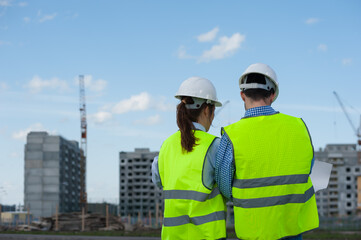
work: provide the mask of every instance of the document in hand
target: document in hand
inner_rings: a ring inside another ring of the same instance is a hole
[[[312,181],[314,188],[315,192],[320,191],[318,190],[326,189],[328,185],[331,172],[332,168],[332,164],[316,160],[314,163],[310,177]]]

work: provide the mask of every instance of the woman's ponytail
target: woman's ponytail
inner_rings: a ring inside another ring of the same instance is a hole
[[[192,104],[194,100],[190,97],[183,97],[180,103],[178,104],[177,109],[177,124],[181,133],[181,143],[183,151],[191,152],[193,149],[194,144],[195,146],[196,139],[194,135],[194,127],[192,122],[196,122],[196,118],[192,117],[193,114],[190,114],[189,111],[193,111],[195,110],[190,110],[186,108],[185,104]]]
[[[177,124],[181,133],[181,144],[183,151],[191,152],[196,144],[197,139],[194,134],[194,127],[193,122],[197,122],[197,120],[203,110],[208,107],[209,109],[209,117],[212,115],[215,109],[215,106],[211,104],[203,103],[200,108],[196,109],[187,109],[186,104],[194,104],[192,97],[185,96],[181,98],[181,102],[177,105]]]

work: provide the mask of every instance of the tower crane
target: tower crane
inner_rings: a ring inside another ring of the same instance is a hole
[[[358,150],[360,150],[361,148],[361,117],[360,120],[360,125],[357,129],[355,126],[351,120],[351,119],[348,114],[340,98],[336,92],[335,90],[333,93],[335,96],[343,111],[346,117],[354,132],[358,139],[357,146],[358,144]]]
[[[222,111],[221,110],[231,101],[228,100],[222,104],[222,106],[215,111],[215,115],[216,115],[220,114],[218,113]]]
[[[86,170],[87,148],[87,127],[86,112],[85,95],[84,76],[80,74],[79,78],[80,102],[79,111],[80,109],[81,131],[81,138],[80,159],[80,207],[86,209],[87,205],[86,181]]]

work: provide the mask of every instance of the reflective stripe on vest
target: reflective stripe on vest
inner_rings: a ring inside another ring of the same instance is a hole
[[[164,200],[165,199],[186,199],[198,201],[203,202],[205,201],[213,198],[220,194],[219,188],[217,187],[215,188],[214,188],[210,194],[189,190],[167,190],[163,191]]]
[[[310,174],[299,174],[297,175],[276,176],[274,177],[257,178],[251,179],[234,179],[233,183],[233,187],[240,188],[252,188],[270,186],[289,184],[307,183],[309,175]]]
[[[244,199],[233,198],[233,202],[235,206],[245,208],[252,208],[267,207],[271,206],[282,205],[290,203],[304,203],[308,201],[313,195],[314,193],[314,189],[312,185],[304,194],[292,194],[280,196],[266,197],[262,198]]]
[[[303,194],[291,194],[280,196],[269,197],[259,198],[245,199],[233,198],[234,205],[238,207],[249,208],[265,207],[270,206],[281,205],[289,203],[304,203],[308,201],[313,195],[315,190],[311,187]],[[270,186],[274,186],[287,184],[291,184],[308,183],[309,174],[300,174],[298,175],[291,175],[270,177],[250,179],[234,179],[233,183],[233,187],[242,189],[249,188],[253,188]]]
[[[164,218],[163,222],[164,226],[168,227],[184,225],[185,224],[191,223],[195,225],[199,225],[204,224],[210,222],[221,220],[225,220],[226,216],[226,215],[225,211],[217,211],[219,212],[214,212],[210,214],[202,216],[194,217],[192,217],[192,218],[187,215],[185,215],[177,217]]]

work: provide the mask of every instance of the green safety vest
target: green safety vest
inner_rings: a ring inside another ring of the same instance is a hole
[[[232,192],[234,208],[235,226],[237,237],[241,239],[278,239],[290,236],[295,236],[307,231],[317,228],[319,224],[317,208],[313,186],[310,177],[311,161],[313,157],[313,147],[307,128],[301,119],[278,113],[273,115],[244,118],[239,121],[224,128],[223,133],[227,134],[232,143],[234,152],[235,170]]]
[[[203,183],[202,174],[207,152],[210,146],[216,137],[200,130],[195,130],[196,144],[191,152],[182,152],[180,131],[170,136],[162,145],[159,155],[158,164],[159,172],[163,188],[164,204],[164,217],[162,231],[162,239],[218,239],[226,237],[226,207],[222,196],[216,186],[212,190],[205,187]]]

